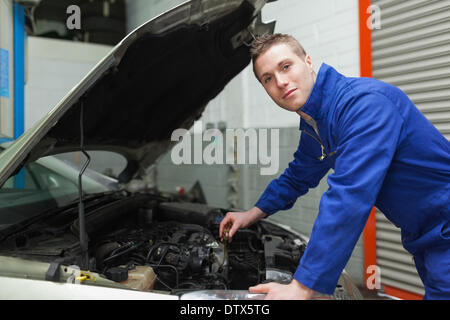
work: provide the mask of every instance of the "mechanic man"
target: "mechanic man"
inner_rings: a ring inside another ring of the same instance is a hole
[[[266,299],[309,299],[315,291],[330,295],[334,292],[338,279],[350,256],[374,204],[401,230],[403,246],[414,256],[415,264],[426,290],[425,299],[450,299],[450,143],[421,113],[400,89],[372,78],[351,78],[343,76],[330,66],[323,64],[316,75],[312,61],[294,37],[282,34],[273,34],[254,39],[251,50],[254,73],[274,102],[282,108],[300,115],[301,138],[293,160],[283,174],[269,184],[253,208],[245,212],[228,212],[220,224],[219,234],[222,240],[226,229],[229,242],[239,228],[243,228],[278,211],[292,208],[297,198],[307,193],[309,188],[315,188],[331,167],[335,171],[327,177],[329,188],[323,195],[308,245],[290,284],[266,283],[248,289],[253,293],[267,293]]]

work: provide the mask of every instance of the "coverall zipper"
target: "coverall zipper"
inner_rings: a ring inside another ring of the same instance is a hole
[[[325,148],[318,132],[316,132],[317,135],[317,139],[314,135],[310,133],[305,129],[303,131],[310,136],[320,144],[321,148],[321,157],[320,155],[317,159],[321,161],[323,161],[327,156],[331,156],[335,154],[337,152],[335,151],[329,153],[325,153]]]

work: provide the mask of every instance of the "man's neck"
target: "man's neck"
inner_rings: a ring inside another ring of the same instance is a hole
[[[303,106],[297,110],[296,113],[298,113],[302,119],[303,118],[306,122],[307,120],[307,122],[312,120],[312,117],[300,110]],[[317,79],[317,75],[313,70],[314,83],[314,85]]]
[[[309,121],[313,118],[312,117],[305,113],[299,109],[299,110],[296,111],[296,114],[297,112],[300,116],[302,118],[306,121],[308,122]]]

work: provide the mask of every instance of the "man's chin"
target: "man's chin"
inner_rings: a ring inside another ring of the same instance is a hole
[[[278,106],[287,111],[293,112],[297,112],[303,107],[299,105],[301,104],[290,104],[288,105],[280,103],[277,103]]]
[[[300,111],[302,107],[296,106],[291,106],[287,107],[284,109],[292,112],[298,113],[298,111]]]

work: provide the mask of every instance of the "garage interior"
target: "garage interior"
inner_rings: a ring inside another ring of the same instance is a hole
[[[395,85],[405,91],[421,112],[450,140],[450,1],[343,0],[278,0],[266,4],[262,12],[263,21],[276,21],[275,32],[290,33],[299,40],[312,58],[316,72],[323,61],[347,76],[370,76]],[[107,54],[128,34],[148,20],[185,1],[177,0],[0,0],[0,142],[14,141],[48,112]],[[183,194],[194,188],[200,188],[202,196],[208,205],[224,208],[248,209],[252,207],[270,181],[283,173],[296,149],[300,136],[297,118],[275,106],[256,79],[250,64],[225,87],[223,91],[208,104],[192,133],[194,142],[203,130],[216,129],[223,133],[228,129],[268,129],[269,136],[275,129],[279,136],[279,163],[277,171],[268,175],[259,174],[268,164],[174,164],[170,153],[166,153],[147,172],[146,183],[163,191]],[[412,257],[401,245],[400,230],[374,208],[364,231],[359,240],[345,269],[367,299],[422,299],[425,289],[415,268]],[[328,187],[325,176],[317,187],[299,199],[292,209],[280,212],[269,218],[310,236],[321,197]],[[103,174],[117,178],[124,169],[125,161],[119,156],[104,152],[92,152],[90,169],[109,167]],[[367,269],[375,264],[380,269],[380,286],[373,288],[366,287],[372,273]],[[82,158],[80,153],[63,158],[81,166]],[[254,152],[251,145],[246,144],[243,151],[248,155]],[[77,7],[81,14],[81,25],[77,26]]]

